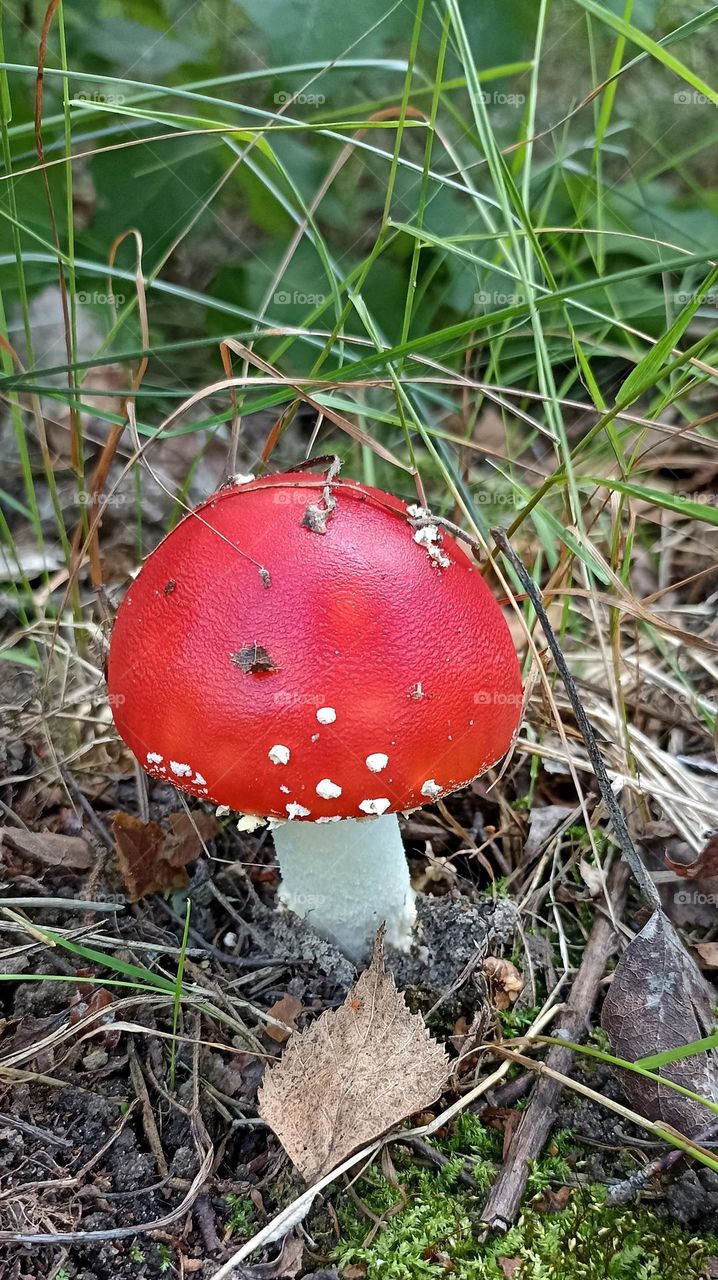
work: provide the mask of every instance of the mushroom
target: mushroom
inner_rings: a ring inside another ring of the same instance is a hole
[[[520,668],[507,624],[477,565],[427,512],[374,488],[336,476],[333,466],[327,476],[303,470],[228,484],[187,515],[147,559],[118,610],[107,664],[110,702],[118,732],[150,775],[241,813],[243,830],[269,819],[282,877],[281,901],[355,961],[363,959],[379,924],[386,922],[388,944],[405,950],[411,942],[415,905],[397,815],[445,797],[496,763],[507,751],[519,724],[521,704]]]

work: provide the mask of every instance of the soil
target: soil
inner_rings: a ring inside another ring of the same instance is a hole
[[[188,866],[188,886],[130,904],[110,830],[113,813],[139,814],[138,786],[111,744],[102,755],[88,753],[82,775],[65,772],[63,786],[39,768],[41,745],[26,734],[35,690],[23,680],[13,683],[13,720],[5,721],[7,773],[35,772],[34,781],[3,790],[12,811],[2,834],[0,894],[26,903],[0,917],[0,1280],[146,1280],[183,1274],[207,1280],[236,1248],[304,1188],[275,1139],[257,1116],[256,1099],[265,1064],[283,1051],[261,1016],[289,995],[301,1003],[298,1028],[343,1001],[356,975],[352,965],[304,923],[275,907],[278,880],[266,831],[241,834],[227,817],[205,854]],[[386,954],[398,986],[456,1057],[456,1036],[474,1028],[479,1042],[501,1033],[481,964],[487,955],[513,955],[518,912],[510,899],[478,893],[474,863],[457,835],[428,808],[405,822],[404,836],[416,882],[428,891],[419,896],[416,942],[410,955]],[[567,1096],[558,1126],[574,1131],[570,1158],[579,1177],[608,1183],[626,1177],[647,1157],[640,1131],[620,1131],[611,1113]],[[694,1230],[716,1230],[717,1178],[682,1166],[647,1193],[659,1207]],[[112,962],[138,967],[158,979],[174,981],[187,901],[192,905],[184,983],[203,993],[182,1003],[173,1055],[172,997],[111,968]],[[478,785],[448,802],[453,820],[475,834],[500,817]],[[147,798],[151,820],[164,826],[179,807],[175,789],[151,782]],[[333,1274],[326,1255],[304,1265],[308,1275]],[[618,1085],[608,1074],[592,1075],[591,1084],[619,1096]],[[37,930],[63,931],[67,946],[55,945]],[[90,1030],[75,1027],[94,1010],[97,1020]],[[47,838],[37,844],[27,837],[36,831]],[[83,902],[110,910],[82,910]]]

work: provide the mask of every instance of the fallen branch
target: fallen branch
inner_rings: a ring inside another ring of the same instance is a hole
[[[506,1161],[492,1188],[481,1215],[481,1220],[487,1230],[504,1231],[515,1221],[524,1194],[531,1162],[540,1155],[556,1118],[557,1106],[563,1087],[562,1082],[549,1076],[542,1076],[537,1083],[512,1139]],[[580,1037],[590,1016],[607,963],[615,943],[615,932],[609,917],[599,916],[593,926],[567,1003],[558,1020],[556,1035],[574,1041]],[[617,862],[608,878],[608,890],[618,918],[625,904],[630,872],[625,862]],[[554,1047],[547,1056],[546,1067],[565,1076],[571,1065],[573,1052],[570,1048]]]

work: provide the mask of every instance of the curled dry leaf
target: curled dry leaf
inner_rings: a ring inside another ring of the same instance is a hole
[[[135,901],[154,892],[168,892],[188,885],[185,866],[198,857],[202,849],[202,842],[212,837],[218,829],[218,822],[212,815],[197,810],[191,814],[182,811],[168,815],[169,832],[154,822],[145,823],[129,814],[119,812],[115,814],[112,823],[112,832],[115,839],[118,863],[131,901]]]
[[[691,879],[698,879],[718,877],[718,832],[712,834],[702,851],[695,860],[687,864],[675,861],[666,854],[665,861],[666,865],[669,869],[682,878]]]
[[[687,1045],[709,1035],[714,1026],[711,993],[696,964],[684,947],[666,916],[657,910],[629,945],[618,964],[602,1011],[602,1024],[609,1038],[614,1055],[633,1061]],[[665,1121],[689,1136],[696,1134],[715,1117],[704,1105],[636,1073],[622,1069],[620,1073],[623,1088],[633,1107],[648,1119]],[[686,1057],[661,1068],[661,1074],[713,1102],[718,1102],[718,1054],[708,1051]]]
[[[285,1043],[289,1038],[291,1033],[296,1030],[295,1021],[302,1008],[302,1001],[290,994],[285,994],[268,1009],[268,1014],[277,1020],[285,1024],[286,1030],[269,1024],[264,1029],[267,1036],[279,1043]]]
[[[693,944],[693,949],[707,968],[718,969],[718,942],[697,943]]]
[[[490,956],[484,960],[483,971],[489,983],[491,1001],[495,1008],[501,1011],[507,1010],[514,1004],[523,988],[524,982],[523,977],[512,962],[502,958]]]
[[[339,1010],[326,1012],[305,1031],[293,1034],[279,1063],[267,1072],[260,1092],[259,1111],[308,1183],[323,1175],[353,1151],[371,1141],[402,1120],[436,1100],[449,1079],[449,1063],[444,1049],[432,1039],[421,1017],[411,1013],[383,964],[383,934],[380,930],[370,967],[363,973]]]
[[[302,1268],[302,1263],[304,1252],[304,1241],[293,1232],[285,1238],[278,1256],[271,1261],[238,1268],[237,1273],[237,1280],[294,1280]]]

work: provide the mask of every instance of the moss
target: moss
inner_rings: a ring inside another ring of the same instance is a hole
[[[517,1225],[504,1236],[479,1240],[480,1213],[486,1189],[494,1177],[501,1143],[500,1135],[484,1128],[473,1116],[463,1116],[441,1147],[449,1162],[439,1171],[422,1169],[407,1156],[396,1155],[400,1188],[387,1183],[378,1168],[371,1167],[357,1190],[370,1212],[383,1220],[381,1230],[371,1233],[371,1224],[350,1201],[342,1200],[337,1209],[343,1238],[333,1257],[341,1272],[351,1265],[362,1267],[368,1280],[430,1280],[450,1274],[455,1280],[552,1280],[665,1280],[705,1280],[708,1256],[718,1251],[718,1240],[692,1238],[647,1210],[606,1206],[602,1187],[573,1189],[562,1212],[546,1212],[543,1200],[535,1198],[526,1207]],[[548,1155],[533,1167],[529,1186],[533,1192],[564,1182],[569,1170],[562,1155],[563,1135],[558,1134]],[[469,1166],[478,1191],[468,1190],[459,1180],[462,1169]]]

